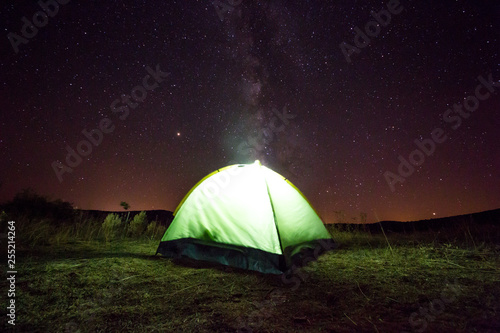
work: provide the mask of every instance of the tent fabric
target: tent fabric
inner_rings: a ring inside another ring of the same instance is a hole
[[[327,249],[334,248],[335,244],[318,215],[304,196],[297,188],[282,176],[257,162],[250,164],[241,164],[229,166],[213,172],[205,177],[190,190],[174,212],[175,217],[161,240],[157,253],[174,258],[187,257],[199,260],[216,262],[226,265],[268,273],[280,274],[288,269],[308,252],[316,251],[315,256]]]

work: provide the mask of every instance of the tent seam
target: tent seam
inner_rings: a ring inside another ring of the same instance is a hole
[[[282,255],[284,255],[284,249],[282,243],[280,234],[279,229],[277,225],[277,221],[275,213],[274,205],[271,196],[268,185],[267,180],[262,169],[262,166],[259,160],[259,170],[264,180],[268,196],[270,202],[273,215],[273,220],[275,227]]]

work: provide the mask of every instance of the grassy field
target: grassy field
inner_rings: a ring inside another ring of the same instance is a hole
[[[260,274],[227,267],[191,262],[177,262],[154,255],[161,235],[138,238],[124,237],[108,242],[90,228],[85,232],[67,228],[51,229],[42,223],[35,229],[26,228],[17,233],[16,332],[344,332],[500,332],[500,245],[481,241],[481,235],[467,232],[462,239],[443,237],[443,232],[408,234],[372,235],[368,233],[330,230],[340,247],[286,277]],[[2,297],[2,318],[6,318],[6,300]],[[5,277],[0,284],[5,295],[8,286]],[[13,327],[4,320],[2,330],[8,331]],[[46,236],[37,236],[42,228]]]

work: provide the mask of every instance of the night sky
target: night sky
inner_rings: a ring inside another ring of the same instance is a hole
[[[189,189],[207,174],[228,164],[253,162],[256,158],[291,181],[306,195],[326,223],[335,221],[335,211],[344,211],[349,219],[366,211],[369,220],[414,220],[462,214],[500,208],[500,123],[498,115],[500,104],[500,4],[496,1],[385,1],[222,1],[218,9],[209,1],[62,1],[57,11],[52,4],[46,8],[50,15],[34,14],[43,9],[36,1],[3,1],[1,7],[0,99],[2,103],[0,123],[0,202],[8,201],[23,188],[31,187],[38,193],[66,200],[83,209],[120,210],[119,201],[127,201],[133,210],[174,209]],[[40,25],[36,34],[28,25],[34,20]],[[67,162],[68,149],[75,151]],[[415,139],[427,146],[419,149]],[[81,131],[92,137],[94,145]]]

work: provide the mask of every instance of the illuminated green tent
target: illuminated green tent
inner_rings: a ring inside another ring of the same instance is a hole
[[[165,256],[176,258],[187,257],[199,260],[217,262],[226,265],[268,273],[280,274],[295,265],[299,266],[317,257],[321,253],[336,246],[320,218],[302,193],[290,182],[280,175],[257,162],[250,164],[242,164],[225,167],[210,174],[197,183],[184,198],[174,212],[175,217],[161,240],[157,252]]]

